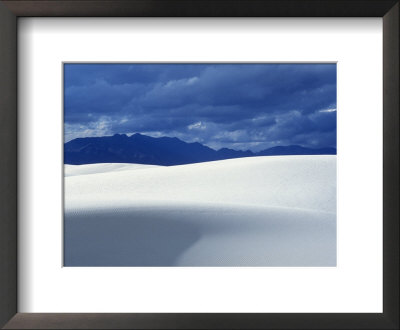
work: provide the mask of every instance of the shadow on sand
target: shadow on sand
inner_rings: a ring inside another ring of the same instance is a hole
[[[174,266],[178,257],[199,239],[200,233],[194,224],[182,221],[165,213],[161,222],[159,217],[154,218],[154,214],[147,212],[140,212],[132,213],[120,211],[112,212],[96,212],[83,214],[69,214],[65,216],[64,234],[64,266]]]

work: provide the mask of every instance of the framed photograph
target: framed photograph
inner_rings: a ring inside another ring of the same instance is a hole
[[[270,329],[333,328],[398,329],[399,111],[399,1],[298,2],[284,1],[211,1],[53,1],[1,1],[0,6],[0,75],[2,125],[1,200],[1,291],[3,297],[0,323],[6,328],[263,328]]]

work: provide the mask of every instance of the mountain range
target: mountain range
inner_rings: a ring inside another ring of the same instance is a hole
[[[259,152],[245,151],[241,151],[225,148],[217,150],[212,149],[197,142],[191,143],[187,143],[175,137],[162,137],[156,138],[137,133],[128,137],[126,134],[116,134],[112,136],[76,138],[64,144],[64,163],[78,165],[82,164],[105,163],[131,163],[169,166],[245,157],[284,155],[303,155],[336,154],[336,148],[326,148],[314,149],[302,147],[297,145],[285,146],[276,146]]]

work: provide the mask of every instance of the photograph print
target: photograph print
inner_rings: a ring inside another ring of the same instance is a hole
[[[337,72],[335,63],[63,63],[64,90],[64,266],[73,267],[336,267],[336,208]]]

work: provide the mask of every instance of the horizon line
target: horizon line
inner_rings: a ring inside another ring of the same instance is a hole
[[[133,133],[115,133],[110,135],[96,136],[92,136],[78,137],[70,140],[64,143],[64,145],[72,141],[77,139],[94,138],[100,138],[120,136],[125,136],[129,138],[135,135],[139,135],[149,137],[155,139],[167,138],[172,139],[176,139],[187,144],[196,144],[196,143],[211,149],[215,151],[219,151],[225,149],[242,152],[250,152],[254,154],[274,148],[281,147],[299,147],[307,149],[315,150],[324,149],[335,149],[336,152],[338,147],[323,146],[325,147],[308,147],[298,144],[281,145],[277,145],[263,149],[259,151],[254,151],[249,149],[245,150],[241,149],[234,149],[226,147],[221,147],[223,148],[216,149],[200,142],[196,141],[192,142],[188,142],[181,139],[175,136],[157,136],[157,137],[149,135],[144,134],[139,132]]]

